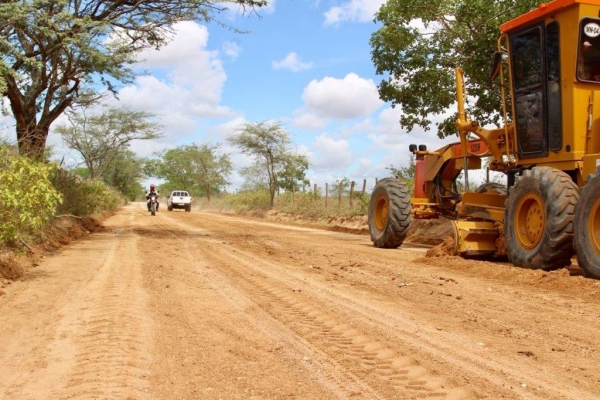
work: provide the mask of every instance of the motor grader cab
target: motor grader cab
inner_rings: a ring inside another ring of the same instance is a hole
[[[574,255],[586,275],[600,280],[600,0],[555,0],[503,24],[494,61],[492,78],[501,80],[503,128],[485,129],[467,118],[464,107],[462,70],[456,69],[458,116],[456,123],[460,141],[430,152],[423,146],[411,145],[409,150],[416,156],[414,193],[411,198],[403,182],[389,177],[379,181],[372,194],[369,209],[369,225],[372,241],[376,247],[396,248],[403,242],[411,219],[447,217],[452,219],[455,232],[455,254],[463,256],[507,257],[514,265],[535,269],[552,269],[569,266]],[[476,189],[468,187],[468,171],[481,168],[483,157],[490,157],[489,169],[506,175],[506,185],[488,184]],[[465,178],[465,192],[459,193],[456,183],[461,171]]]

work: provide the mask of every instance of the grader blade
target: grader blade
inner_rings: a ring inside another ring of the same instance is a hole
[[[453,220],[452,224],[454,228],[454,237],[455,241],[454,254],[464,257],[477,257],[494,256],[498,254],[497,240],[499,239],[500,233],[495,223],[486,221],[469,221]]]

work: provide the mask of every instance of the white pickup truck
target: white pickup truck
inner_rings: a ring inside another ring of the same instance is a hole
[[[177,191],[172,191],[167,200],[167,207],[168,211],[172,211],[175,208],[181,209],[185,209],[185,212],[191,212],[192,199],[188,192],[180,190],[175,190]]]

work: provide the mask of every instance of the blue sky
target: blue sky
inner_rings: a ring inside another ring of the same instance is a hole
[[[306,155],[311,165],[307,173],[309,179],[320,186],[346,177],[360,183],[366,177],[371,188],[375,179],[389,176],[388,166],[393,165],[397,167],[408,165],[410,143],[427,144],[430,149],[440,147],[444,142],[436,137],[435,130],[406,132],[399,127],[398,121],[401,110],[379,100],[377,86],[384,77],[376,75],[371,59],[370,36],[379,27],[373,21],[375,12],[385,0],[272,0],[268,8],[257,11],[260,15],[243,16],[235,10],[218,16],[221,21],[250,32],[246,34],[236,33],[214,23],[183,22],[174,26],[176,34],[170,44],[159,51],[148,51],[140,55],[139,70],[149,72],[119,90],[119,100],[123,106],[141,109],[155,113],[164,128],[164,137],[158,140],[134,142],[130,148],[141,157],[149,157],[156,152],[188,143],[221,143],[222,152],[229,154],[236,169],[249,165],[251,160],[227,143],[226,138],[245,122],[279,121],[290,135],[298,153]],[[51,134],[48,143],[61,152],[60,138]],[[231,189],[238,187],[243,180],[235,174],[230,177]],[[78,161],[70,154],[72,164]]]

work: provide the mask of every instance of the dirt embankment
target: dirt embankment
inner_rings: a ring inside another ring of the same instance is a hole
[[[39,238],[35,239],[23,239],[11,246],[7,245],[0,247],[0,297],[4,294],[3,289],[13,281],[22,277],[27,269],[38,265],[39,261],[49,255],[54,253],[62,247],[88,234],[102,229],[102,220],[110,216],[107,214],[103,216],[86,218],[78,218],[70,216],[57,218],[53,223],[44,230]]]

